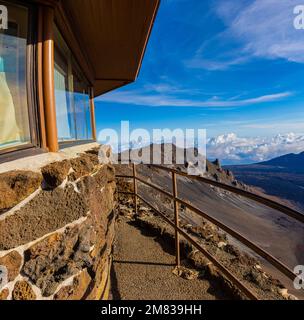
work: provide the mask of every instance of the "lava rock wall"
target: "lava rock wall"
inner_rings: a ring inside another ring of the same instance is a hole
[[[100,164],[98,160],[98,148],[82,154],[75,158],[49,164],[38,172],[22,171],[13,171],[0,174],[0,300],[33,300],[37,299],[56,300],[84,300],[107,299],[110,284],[109,279],[111,260],[111,253],[115,230],[115,194],[116,190],[115,171],[111,164]]]

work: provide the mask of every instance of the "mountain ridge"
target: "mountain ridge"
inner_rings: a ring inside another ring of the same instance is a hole
[[[290,171],[304,173],[304,151],[300,153],[299,154],[291,153],[274,158],[270,160],[258,163],[256,165],[277,166],[283,169],[283,168]]]
[[[298,153],[300,154],[291,153],[266,161],[254,164],[244,165],[230,165],[225,167],[233,172],[237,179],[243,182],[247,185],[259,188],[264,192],[269,195],[275,196],[292,202],[296,208],[301,211],[304,211],[304,152]]]

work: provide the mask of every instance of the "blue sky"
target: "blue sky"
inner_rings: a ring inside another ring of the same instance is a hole
[[[288,149],[280,147],[279,150],[265,151],[264,155],[257,157],[257,149],[254,154],[242,155],[239,163],[263,160],[290,151],[298,152],[304,149],[300,137],[304,136],[304,80],[304,30],[296,30],[293,25],[294,17],[293,9],[300,1],[292,0],[163,0],[154,27],[138,79],[135,83],[107,94],[96,99],[97,131],[107,128],[119,129],[121,120],[129,120],[132,128],[185,128],[206,128],[208,138],[216,138],[223,135],[225,142],[222,147],[231,146],[231,139],[248,139],[248,145],[273,144],[275,137],[279,134],[285,138],[275,140],[288,142]],[[291,132],[298,143],[290,142]],[[240,152],[239,148],[232,148],[229,153]],[[223,155],[224,160],[230,163],[229,156]],[[246,140],[238,140],[237,145],[244,144]],[[213,152],[210,147],[210,157],[216,156]],[[231,155],[234,160],[236,155]]]

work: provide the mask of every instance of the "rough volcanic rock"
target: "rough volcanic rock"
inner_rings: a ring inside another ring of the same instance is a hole
[[[32,300],[37,298],[34,290],[37,286],[44,297],[52,298],[55,292],[55,299],[75,300],[100,297],[107,284],[112,244],[115,232],[115,213],[114,209],[116,198],[115,170],[110,164],[98,164],[98,151],[80,155],[79,158],[52,163],[42,169],[42,175],[38,174],[39,187],[44,177],[44,185],[49,187],[42,190],[20,208],[0,219],[0,251],[16,249],[0,258],[0,264],[8,270],[9,281],[16,281],[10,284],[15,288],[0,291],[0,300],[12,296],[13,300]],[[8,183],[4,186],[12,189],[17,186]],[[74,279],[67,284],[61,286],[66,279]],[[0,193],[5,181],[0,180]],[[18,275],[24,276],[24,281],[19,281]],[[68,177],[66,185],[61,183]],[[19,254],[20,250],[26,250]]]
[[[4,220],[0,221],[0,250],[9,250],[37,239],[45,235],[63,227],[68,224],[86,215],[89,210],[85,195],[75,191],[73,186],[69,185],[65,189],[57,188],[51,191],[43,191],[13,215],[6,217]]]
[[[88,154],[82,154],[80,157],[73,159],[70,160],[72,168],[75,171],[69,175],[70,180],[74,181],[81,177],[82,177],[89,174],[93,172],[96,162],[92,159],[92,155]]]
[[[0,301],[7,300],[7,299],[9,295],[9,291],[6,287],[6,289],[3,289],[0,293]]]
[[[262,290],[266,291],[270,291],[271,289],[271,281],[267,278],[259,271],[252,269],[245,275],[245,279],[259,286]]]
[[[115,226],[116,216],[114,213],[109,219],[109,221],[106,235],[101,241],[99,237],[93,251],[91,252],[91,256],[95,257],[93,266],[90,272],[92,279],[90,286],[90,291],[84,298],[87,300],[100,300],[102,296],[106,290],[110,270],[109,266],[111,262],[110,256],[112,251],[112,247],[115,235]]]
[[[240,252],[236,246],[229,244],[227,244],[224,249],[226,252],[236,257],[240,256],[241,253]]]
[[[36,295],[33,290],[30,284],[26,281],[18,281],[15,285],[12,295],[13,300],[36,300]]]
[[[100,151],[100,146],[98,147],[96,147],[89,150],[85,151],[85,154],[91,154],[97,157],[98,159],[99,149]]]
[[[91,162],[95,165],[95,166],[99,164],[98,153],[96,154],[95,155],[94,151],[92,152],[86,152],[85,155],[89,157]]]
[[[109,183],[115,181],[115,168],[111,165],[102,165],[102,166],[98,172],[94,177],[97,181],[97,183],[101,186],[108,182]]]
[[[0,174],[0,211],[8,209],[13,207],[23,200],[39,188],[41,184],[42,180],[42,176],[38,173],[31,172],[27,171],[12,171],[6,173]]]
[[[192,226],[188,228],[192,233],[200,235],[203,239],[211,241],[218,244],[220,242],[222,242],[226,240],[226,236],[224,233],[220,233],[216,227],[210,223],[206,221],[203,221],[201,226]]]
[[[188,256],[187,257],[192,264],[197,268],[200,269],[204,269],[209,265],[212,263],[200,252],[196,250],[195,250],[191,252],[190,252]]]
[[[109,159],[110,158],[112,154],[112,150],[110,146],[105,145],[101,145],[101,146],[94,148],[85,152],[85,153],[89,154],[93,154],[99,158],[99,160],[105,160],[104,157],[107,159]],[[100,161],[99,162],[100,164]]]
[[[66,178],[68,174],[71,167],[71,164],[69,160],[63,160],[65,161],[55,162],[50,164],[42,168],[41,171],[44,179],[48,186],[52,188],[55,188],[62,184],[63,182]]]
[[[116,189],[116,185],[115,181],[105,184],[100,185],[96,176],[93,177],[89,176],[85,176],[81,181],[77,183],[77,187],[82,194],[86,194],[86,200],[90,211],[100,211],[104,213],[110,213],[113,207],[114,199],[114,193]],[[100,197],[97,197],[98,192],[100,195]]]
[[[183,266],[177,266],[173,269],[172,273],[179,277],[181,277],[187,280],[193,280],[198,278],[199,276],[199,272],[195,270],[190,269]]]
[[[54,297],[54,300],[81,300],[85,294],[91,281],[91,278],[86,269],[78,276],[76,276],[73,280],[73,284],[62,288],[58,291]]]
[[[216,159],[213,163],[217,168],[221,168],[220,160],[218,159]]]
[[[92,266],[93,262],[90,253],[90,249],[96,241],[96,234],[92,225],[92,221],[89,219],[82,224],[68,229],[62,234],[57,233],[50,236],[33,246],[25,252],[25,263],[22,271],[41,289],[43,295],[47,297],[53,294],[60,283],[85,268]]]
[[[112,182],[116,180],[115,173],[116,175],[115,168],[113,165],[107,165],[107,174],[108,182]]]
[[[14,281],[17,276],[18,276],[21,266],[22,262],[22,258],[20,254],[16,251],[13,251],[1,258],[0,259],[0,265],[4,265],[7,268],[8,272],[8,280],[9,282]]]

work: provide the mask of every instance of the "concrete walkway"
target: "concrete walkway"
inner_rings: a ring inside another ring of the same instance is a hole
[[[193,300],[206,300],[223,299],[221,292],[210,285],[209,281],[196,279],[194,280],[187,280],[177,276],[172,273],[175,259],[171,248],[167,248],[166,244],[152,236],[144,230],[140,230],[129,223],[125,218],[121,218],[118,227],[114,249],[113,266],[111,274],[112,299],[117,300],[162,300],[166,299],[171,300],[182,300],[186,299]]]

